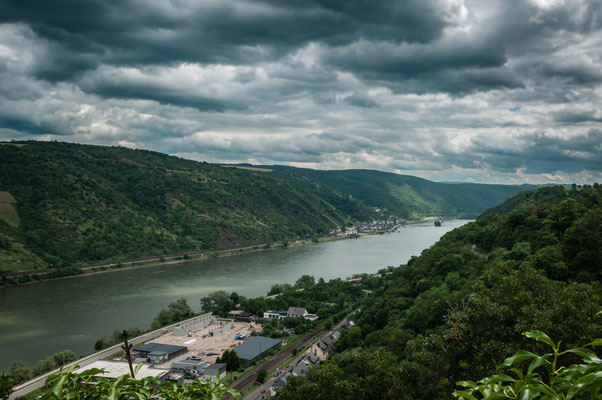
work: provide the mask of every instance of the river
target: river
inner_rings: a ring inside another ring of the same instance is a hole
[[[92,354],[94,341],[100,336],[110,336],[114,330],[130,327],[148,328],[154,317],[172,301],[184,297],[197,312],[200,308],[200,298],[216,290],[234,291],[248,297],[264,296],[274,283],[294,283],[301,275],[308,274],[318,279],[346,278],[358,273],[371,273],[390,265],[395,266],[406,263],[409,258],[434,244],[443,234],[470,221],[464,220],[445,221],[443,227],[434,227],[432,222],[409,225],[389,234],[365,236],[355,239],[325,242],[310,245],[201,260],[192,260],[176,264],[132,269],[66,279],[45,281],[35,284],[0,289],[0,370],[7,369],[14,360],[23,360],[29,366],[50,354],[69,348],[79,355]]]

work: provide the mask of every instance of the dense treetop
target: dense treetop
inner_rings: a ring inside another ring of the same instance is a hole
[[[488,213],[476,221],[446,234],[436,245],[374,282],[379,286],[362,303],[356,326],[345,332],[337,344],[338,353],[327,363],[311,371],[307,379],[293,378],[277,398],[284,399],[305,399],[313,389],[313,398],[331,398],[328,393],[338,393],[337,399],[450,399],[457,381],[476,380],[494,373],[498,365],[521,349],[539,354],[545,348],[521,334],[526,331],[543,331],[567,348],[582,346],[602,336],[602,315],[595,316],[602,306],[602,290],[600,283],[602,268],[602,189],[596,185],[566,190],[562,188],[544,188],[509,200],[497,208],[501,213]],[[563,362],[569,364],[580,360],[569,356]]]

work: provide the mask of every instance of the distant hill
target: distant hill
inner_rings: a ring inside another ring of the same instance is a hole
[[[149,256],[234,247],[243,245],[310,237],[325,234],[332,228],[391,215],[406,218],[430,216],[474,216],[525,188],[521,186],[434,183],[420,178],[368,170],[318,171],[278,166],[263,167],[208,164],[144,150],[53,142],[27,142],[0,143],[0,271],[81,265],[99,262],[115,262]]]
[[[162,254],[221,248],[323,234],[335,226],[352,223],[358,218],[368,218],[371,214],[366,208],[326,187],[315,190],[323,196],[314,195],[307,185],[262,172],[191,161],[151,151],[63,143],[21,142],[0,145],[0,191],[5,193],[0,216],[0,265],[5,269],[74,265],[100,261],[112,261]]]
[[[459,183],[439,183],[416,177],[373,170],[336,170],[326,171],[295,168],[283,166],[270,166],[269,168],[279,175],[306,182],[311,181],[330,187],[354,198],[371,207],[386,208],[391,214],[404,218],[415,218],[427,216],[448,216],[474,218],[487,209],[498,204],[510,196],[525,190],[530,190],[537,187],[533,185],[502,185]]]
[[[500,204],[485,211],[480,217],[493,214],[508,214],[519,208],[542,207],[567,197],[567,193],[562,186],[551,186],[549,187],[543,187],[535,191],[527,191],[521,192],[512,196]]]

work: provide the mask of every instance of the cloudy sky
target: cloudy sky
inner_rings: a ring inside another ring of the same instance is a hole
[[[0,140],[21,139],[54,140],[144,148],[209,162],[247,162],[257,164],[282,164],[323,169],[370,168],[421,176],[429,179],[487,182],[602,182],[602,0],[593,0],[209,0],[1,0],[0,5]]]

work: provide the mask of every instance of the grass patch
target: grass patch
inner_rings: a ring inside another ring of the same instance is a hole
[[[8,224],[13,227],[18,227],[20,223],[20,219],[18,214],[15,208],[11,204],[7,203],[0,203],[0,219],[4,220]]]

